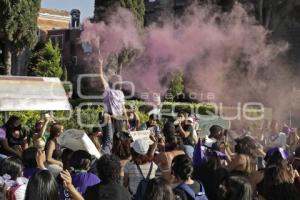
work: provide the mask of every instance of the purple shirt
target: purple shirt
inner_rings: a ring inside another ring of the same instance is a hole
[[[83,195],[86,191],[87,187],[95,185],[99,183],[100,183],[100,179],[95,174],[88,172],[79,172],[72,175],[72,182],[74,186],[77,190],[79,192]],[[63,186],[60,186],[60,199],[63,200],[68,200],[72,199],[68,193],[64,188]]]
[[[38,168],[24,168],[23,172],[23,176],[29,179],[37,170],[38,172]]]
[[[1,129],[0,127],[0,140],[7,138],[6,137],[6,128],[2,127]]]

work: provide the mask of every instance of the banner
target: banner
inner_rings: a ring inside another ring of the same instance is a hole
[[[95,146],[88,136],[84,131],[75,129],[68,129],[70,130],[66,130],[57,140],[59,144],[63,147],[68,148],[74,151],[81,150],[87,151],[89,154],[94,156],[98,159],[99,159],[101,155],[100,153]]]
[[[151,143],[153,143],[151,139],[150,140],[150,135],[151,131],[149,130],[145,130],[141,131],[134,131],[130,132],[130,134],[133,140],[134,141],[138,139],[141,139],[149,141]]]

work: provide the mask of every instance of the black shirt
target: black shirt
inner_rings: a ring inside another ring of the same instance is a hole
[[[131,196],[126,188],[125,188],[119,184],[116,183],[108,184],[99,183],[99,184],[89,187],[88,187],[84,197],[85,200],[131,200]]]
[[[205,192],[209,200],[218,200],[218,195],[219,187],[220,183],[224,180],[224,178],[228,176],[228,172],[225,168],[221,168],[215,169],[210,165],[206,163],[200,166],[194,166],[193,179],[201,181],[205,189]]]
[[[183,136],[182,138],[183,144],[186,145],[194,146],[193,141],[193,132],[194,130],[192,125],[183,123],[182,126],[182,127],[185,132],[189,132],[190,133],[189,136],[184,138]],[[176,128],[176,132],[179,132],[179,127],[177,124]]]

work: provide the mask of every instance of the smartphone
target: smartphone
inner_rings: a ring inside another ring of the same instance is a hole
[[[257,169],[260,170],[265,168],[265,165],[263,157],[258,157],[257,160]]]

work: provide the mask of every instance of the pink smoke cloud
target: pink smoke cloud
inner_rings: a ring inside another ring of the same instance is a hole
[[[129,12],[120,8],[117,13],[111,17],[108,25],[103,22],[95,24],[86,21],[82,35],[82,41],[91,43],[97,48],[100,40],[101,56],[106,58],[113,53],[118,53],[123,47],[139,49],[139,54],[135,62],[125,68],[122,73],[125,80],[129,80],[135,83],[137,94],[146,91],[157,92],[163,95],[167,89],[167,83],[162,83],[164,79],[168,79],[171,74],[179,70],[185,73],[185,91],[198,93],[205,92],[215,92],[219,101],[233,102],[242,100],[263,99],[271,105],[275,105],[279,102],[274,100],[274,96],[281,97],[288,85],[289,70],[282,70],[281,65],[285,65],[281,58],[289,47],[286,42],[276,42],[269,40],[269,32],[257,23],[254,18],[248,15],[241,5],[237,4],[230,13],[212,12],[210,7],[201,7],[193,6],[192,10],[180,20],[176,19],[176,25],[171,19],[166,19],[164,25],[157,26],[153,25],[142,31],[136,28],[134,19]],[[280,74],[274,73],[277,70]]]

